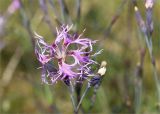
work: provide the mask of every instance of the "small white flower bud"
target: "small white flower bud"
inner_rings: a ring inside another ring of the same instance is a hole
[[[107,63],[106,61],[102,61],[101,63],[101,67],[106,67]]]
[[[101,76],[105,75],[106,69],[106,67],[103,67],[98,70],[98,74],[102,75]]]
[[[138,11],[138,7],[136,5],[134,8],[135,11]]]
[[[145,2],[145,6],[148,10],[148,8],[152,8],[154,3],[154,0],[146,0]]]

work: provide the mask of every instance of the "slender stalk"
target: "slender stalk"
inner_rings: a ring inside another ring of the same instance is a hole
[[[40,6],[43,12],[44,16],[44,18],[47,24],[51,31],[53,35],[56,35],[54,28],[48,14],[48,9],[46,3],[46,1],[44,0],[39,0]]]
[[[27,31],[30,37],[32,44],[33,47],[35,47],[35,42],[33,33],[30,25],[30,21],[25,11],[24,5],[23,4],[21,0],[19,1],[20,3],[20,13],[23,19],[23,24]]]
[[[68,10],[65,5],[64,0],[59,0],[59,2],[61,9],[62,17],[63,23],[66,23],[66,17],[68,13]]]
[[[81,13],[81,0],[76,0],[76,29],[78,29],[80,25],[80,21]]]
[[[122,11],[123,11],[124,7],[127,2],[127,0],[122,0],[122,2],[113,16],[110,22],[109,23],[109,24],[106,29],[105,31],[105,35],[108,36],[110,33],[112,27],[116,22],[119,18]]]
[[[84,98],[90,87],[90,85],[88,84],[80,100],[76,108],[76,112],[77,114],[80,107],[80,105],[81,105]]]
[[[74,95],[74,88],[72,82],[70,80],[70,86],[67,86],[69,90],[70,94],[71,101],[73,106],[74,112],[76,111],[76,108]]]
[[[158,93],[157,93],[159,101],[158,99],[158,105],[160,102],[160,81],[159,81],[157,72],[156,68],[154,64],[152,64],[152,67],[154,75],[154,79],[156,83],[156,86]]]
[[[153,55],[152,48],[152,38],[151,37],[149,38],[146,36],[145,35],[146,42],[149,52],[151,62],[152,66],[152,69],[153,73],[156,86],[157,90],[158,99],[158,103],[160,103],[160,83],[157,72],[156,68],[156,64],[155,59]]]
[[[136,75],[135,80],[135,114],[139,114],[140,112],[141,101],[142,91],[142,84],[143,72],[143,68],[144,58],[146,53],[146,49],[144,48],[145,49],[140,49],[141,53],[140,51],[140,61],[138,65],[137,64],[136,72],[135,77]]]
[[[152,47],[153,49],[152,42],[152,36],[153,28],[149,28],[153,25],[151,25],[152,23],[152,9],[154,2],[155,1],[151,1],[153,2],[151,6],[149,8],[147,5],[146,9],[146,13],[147,17],[146,16],[147,26],[144,21],[145,20],[143,20],[137,5],[137,1],[136,0],[132,0],[134,6],[136,17],[139,27],[140,28],[142,33],[143,33],[145,40],[149,53],[151,61],[153,74],[154,76],[154,78],[157,90],[158,99],[158,103],[160,103],[160,81],[159,81],[157,72],[156,68],[155,59],[153,55],[153,51]]]
[[[59,18],[58,14],[56,13],[58,13],[55,7],[55,5],[52,0],[49,0],[49,3],[54,13],[54,18],[56,22],[58,25],[62,25],[62,23],[60,19]]]
[[[91,110],[93,107],[94,106],[97,94],[97,90],[98,90],[100,85],[96,85],[98,86],[94,87],[93,96],[92,94],[91,100],[91,104],[89,108]]]
[[[82,84],[82,83],[77,82],[75,86],[76,93],[77,97],[77,103],[79,103],[81,96]]]
[[[135,88],[135,114],[139,114],[140,112],[141,102],[142,88],[142,80],[140,79],[138,80],[137,78],[137,82]]]
[[[12,80],[13,76],[13,72],[14,73],[16,68],[17,68],[19,61],[20,63],[21,58],[24,53],[25,52],[21,50],[20,47],[17,47],[13,55],[10,59],[3,73],[2,72],[2,76],[0,80],[0,102],[1,100],[0,107],[0,112],[2,112],[2,103],[4,100],[5,94],[4,96],[6,89],[9,85]]]
[[[0,80],[3,82],[0,82],[4,85],[2,86],[7,86],[10,82],[12,78],[14,72],[20,60],[22,55],[23,55],[24,52],[19,48],[21,47],[17,47],[17,50],[16,48],[15,52],[11,58],[7,66],[2,75],[2,79]]]
[[[77,14],[76,18],[77,16],[77,20],[78,22],[80,18],[81,8],[81,0],[76,0],[76,16]]]

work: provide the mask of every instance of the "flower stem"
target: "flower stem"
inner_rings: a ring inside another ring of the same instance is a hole
[[[74,90],[71,80],[70,82],[70,86],[68,86],[68,87],[70,94],[71,101],[73,106],[73,107],[75,113],[76,108],[74,96],[73,93],[74,95]]]
[[[78,113],[78,111],[83,100],[90,87],[89,84],[88,84],[80,100],[78,104],[76,109],[76,113]]]

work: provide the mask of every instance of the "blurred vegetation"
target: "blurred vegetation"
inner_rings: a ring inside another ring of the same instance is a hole
[[[76,17],[76,0],[65,0],[69,13],[69,17],[61,15],[66,12],[61,12],[61,8],[58,0],[52,0],[55,6],[55,12],[49,2],[51,0],[47,0],[48,15],[52,26],[48,26],[43,12],[38,0],[21,0],[23,7],[15,11],[14,13],[7,15],[7,9],[13,0],[0,0],[0,81],[0,114],[28,113],[32,114],[47,113],[51,113],[55,114],[62,113],[69,114],[73,113],[72,105],[70,101],[69,94],[65,85],[61,82],[51,86],[41,84],[41,70],[37,69],[40,65],[35,57],[33,44],[31,39],[32,35],[29,31],[35,31],[39,34],[45,37],[45,40],[50,43],[55,39],[54,31],[59,25],[55,19],[55,15],[59,20],[61,17],[63,23],[73,24],[75,28],[73,31],[78,31],[80,34],[85,28],[86,30],[83,36],[95,39],[99,41],[95,47],[95,50],[104,49],[103,53],[95,58],[99,62],[106,60],[108,64],[106,76],[103,80],[102,84],[97,93],[97,98],[93,109],[89,109],[90,102],[88,98],[89,98],[92,91],[88,93],[82,104],[82,111],[79,113],[116,114],[130,114],[134,113],[145,114],[154,114],[158,113],[158,109],[160,106],[160,102],[158,102],[158,98],[156,86],[153,74],[152,66],[148,50],[143,35],[140,31],[135,16],[134,8],[131,0],[81,0],[80,13],[78,20]],[[153,46],[153,54],[155,58],[158,76],[160,76],[160,18],[160,1],[156,0],[153,9],[153,16],[154,28],[152,36]],[[140,59],[142,49],[146,49],[146,53],[144,57],[144,62],[142,71],[143,75],[139,77],[136,72]],[[142,13],[143,19],[145,19],[145,11],[144,0],[137,0],[140,12]],[[6,21],[1,24],[2,17]],[[64,21],[66,17],[69,20]]]

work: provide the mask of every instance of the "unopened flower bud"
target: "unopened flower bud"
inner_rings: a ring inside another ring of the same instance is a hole
[[[102,75],[101,76],[105,75],[106,69],[106,67],[103,67],[98,70],[98,74]]]
[[[90,81],[90,85],[93,86],[101,84],[100,83],[101,77],[100,76],[97,76],[93,77]]]
[[[106,67],[107,63],[106,61],[102,61],[101,64],[99,71],[98,69],[98,75],[99,73],[102,77],[104,75],[106,71]]]
[[[101,67],[106,67],[107,63],[106,61],[102,61],[101,63]]]

